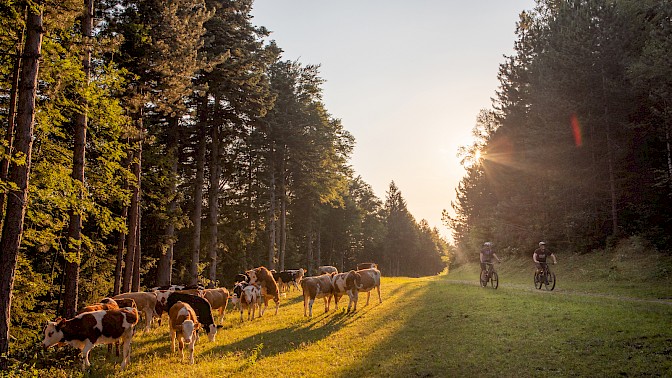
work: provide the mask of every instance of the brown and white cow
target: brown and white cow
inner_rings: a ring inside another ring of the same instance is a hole
[[[144,313],[145,325],[145,330],[148,331],[151,329],[153,318],[156,312],[157,301],[157,297],[155,293],[151,292],[132,292],[128,293],[124,293],[117,295],[113,297],[114,300],[123,299],[133,299],[137,306],[138,312]]]
[[[323,274],[338,273],[338,269],[336,267],[332,266],[319,266],[318,268],[318,272],[319,274]]]
[[[83,313],[68,320],[60,318],[55,321],[48,322],[44,329],[44,339],[41,343],[45,349],[57,344],[68,344],[80,350],[83,360],[84,369],[91,367],[89,360],[89,352],[95,345],[113,343],[120,340],[123,344],[123,354],[121,368],[124,369],[130,362],[130,345],[133,334],[133,329],[138,321],[138,313],[136,309],[122,308],[123,309],[103,310]]]
[[[85,306],[77,312],[77,315],[87,312],[102,310],[106,310],[119,309],[117,302],[110,298],[105,298],[99,303]]]
[[[333,293],[332,275],[328,274],[322,274],[324,275],[310,277],[306,277],[302,280],[301,285],[303,291],[304,305],[304,316],[308,316],[312,317],[312,312],[313,304],[316,298],[324,298],[325,308],[325,313],[329,311],[330,304]]]
[[[261,289],[261,295],[263,296],[264,304],[263,308],[260,307],[259,316],[262,317],[268,305],[269,299],[272,297],[276,305],[275,308],[275,315],[277,315],[279,307],[279,289],[277,283],[273,277],[271,272],[265,267],[262,266],[245,272],[250,279],[249,283],[254,285],[255,284],[259,285]]]
[[[229,299],[229,293],[228,289],[224,288],[216,288],[212,289],[206,289],[204,292],[204,297],[210,304],[213,311],[218,308],[220,317],[219,322],[221,323],[223,320],[225,312]]]
[[[359,270],[367,269],[372,268],[378,269],[378,265],[375,263],[358,263],[356,269]]]
[[[111,298],[102,298],[100,302],[101,304],[105,304],[113,302],[116,303],[119,308],[129,307],[137,309],[137,305],[134,300],[130,298],[120,299],[115,300]]]
[[[237,300],[235,304],[240,313],[241,322],[244,322],[243,313],[244,308],[247,308],[248,312],[248,320],[254,320],[256,308],[260,307],[261,297],[261,289],[255,284],[241,283],[236,284],[234,288],[237,292],[236,294]]]
[[[332,275],[333,293],[335,303],[336,311],[338,308],[338,303],[340,299],[343,295],[347,294],[349,298],[352,298],[354,294],[357,290],[356,281],[359,277],[359,274],[354,271],[353,269],[348,272],[340,273]]]
[[[357,310],[358,294],[360,292],[367,292],[367,300],[365,306],[368,306],[370,297],[370,292],[375,288],[377,291],[379,299],[379,303],[383,303],[380,292],[380,288],[381,274],[379,270],[373,268],[356,271],[355,283],[357,290],[348,293],[350,300],[348,307],[348,311],[350,311],[352,305],[354,304],[353,312]]]
[[[169,319],[172,348],[173,353],[175,353],[175,342],[177,338],[179,349],[182,356],[182,361],[184,361],[184,346],[186,343],[190,354],[190,364],[194,364],[194,346],[198,339],[198,334],[197,330],[200,328],[200,324],[194,311],[190,305],[184,302],[178,301],[169,309]]]

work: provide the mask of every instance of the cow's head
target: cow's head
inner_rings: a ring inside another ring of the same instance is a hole
[[[346,288],[351,289],[356,288],[360,288],[361,286],[361,275],[354,270],[350,270],[347,275],[345,279],[346,281]]]
[[[207,335],[210,342],[211,342],[215,341],[215,337],[217,333],[217,329],[220,328],[214,324],[210,324],[205,327],[205,328],[207,331]]]
[[[257,273],[257,269],[254,269],[246,271],[246,274],[249,278],[249,283],[251,284],[255,284],[260,278]]]
[[[57,344],[62,341],[64,336],[62,328],[65,324],[66,320],[62,318],[58,318],[56,321],[48,322],[43,331],[44,337],[42,344],[45,349]]]
[[[194,320],[184,320],[184,321],[181,326],[182,335],[186,344],[190,344],[192,340],[192,337],[194,337],[195,325],[193,321]]]

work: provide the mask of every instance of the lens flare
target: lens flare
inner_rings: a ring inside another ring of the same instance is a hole
[[[581,126],[578,119],[577,115],[575,113],[571,115],[571,119],[570,120],[573,134],[576,147],[581,147],[582,145],[582,135]]]

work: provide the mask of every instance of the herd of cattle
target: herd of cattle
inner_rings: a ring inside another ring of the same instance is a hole
[[[145,330],[149,331],[155,318],[160,326],[163,312],[168,313],[173,354],[176,350],[176,340],[184,362],[184,346],[188,348],[190,364],[194,363],[194,346],[198,339],[198,330],[205,332],[210,341],[214,341],[217,330],[222,325],[217,325],[213,317],[213,310],[219,310],[219,322],[222,322],[229,300],[240,313],[240,320],[244,321],[243,313],[246,308],[248,321],[254,319],[256,310],[262,317],[270,300],[274,300],[276,316],[278,312],[281,292],[302,287],[304,303],[304,316],[312,316],[314,299],[324,298],[325,312],[329,312],[332,297],[338,310],[338,301],[347,294],[349,298],[348,311],[357,311],[358,292],[366,292],[368,306],[371,292],[375,287],[381,304],[380,285],[381,274],[375,263],[358,264],[356,269],[340,274],[334,266],[322,266],[318,268],[319,275],[304,277],[305,269],[276,272],[261,266],[236,276],[232,294],[225,288],[206,289],[200,286],[192,287],[175,286],[154,288],[146,292],[123,293],[82,308],[74,318],[68,320],[61,318],[48,322],[44,329],[43,347],[70,345],[80,350],[85,370],[90,367],[89,352],[97,344],[115,344],[118,357],[120,344],[122,351],[121,369],[125,368],[130,362],[130,347],[135,325],[139,322],[140,314],[144,315]]]

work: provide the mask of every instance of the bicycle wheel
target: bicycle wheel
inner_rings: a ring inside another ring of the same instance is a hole
[[[498,281],[498,275],[495,271],[491,273],[490,282],[493,289],[497,289],[498,287],[499,282]]]
[[[536,289],[541,289],[543,284],[543,281],[540,273],[535,272],[534,277],[534,285]]]
[[[554,290],[556,284],[555,273],[551,272],[552,271],[547,271],[546,275],[545,286],[546,290],[550,291]]]
[[[488,282],[487,273],[486,271],[481,271],[480,278],[480,286],[482,287],[486,287]]]

